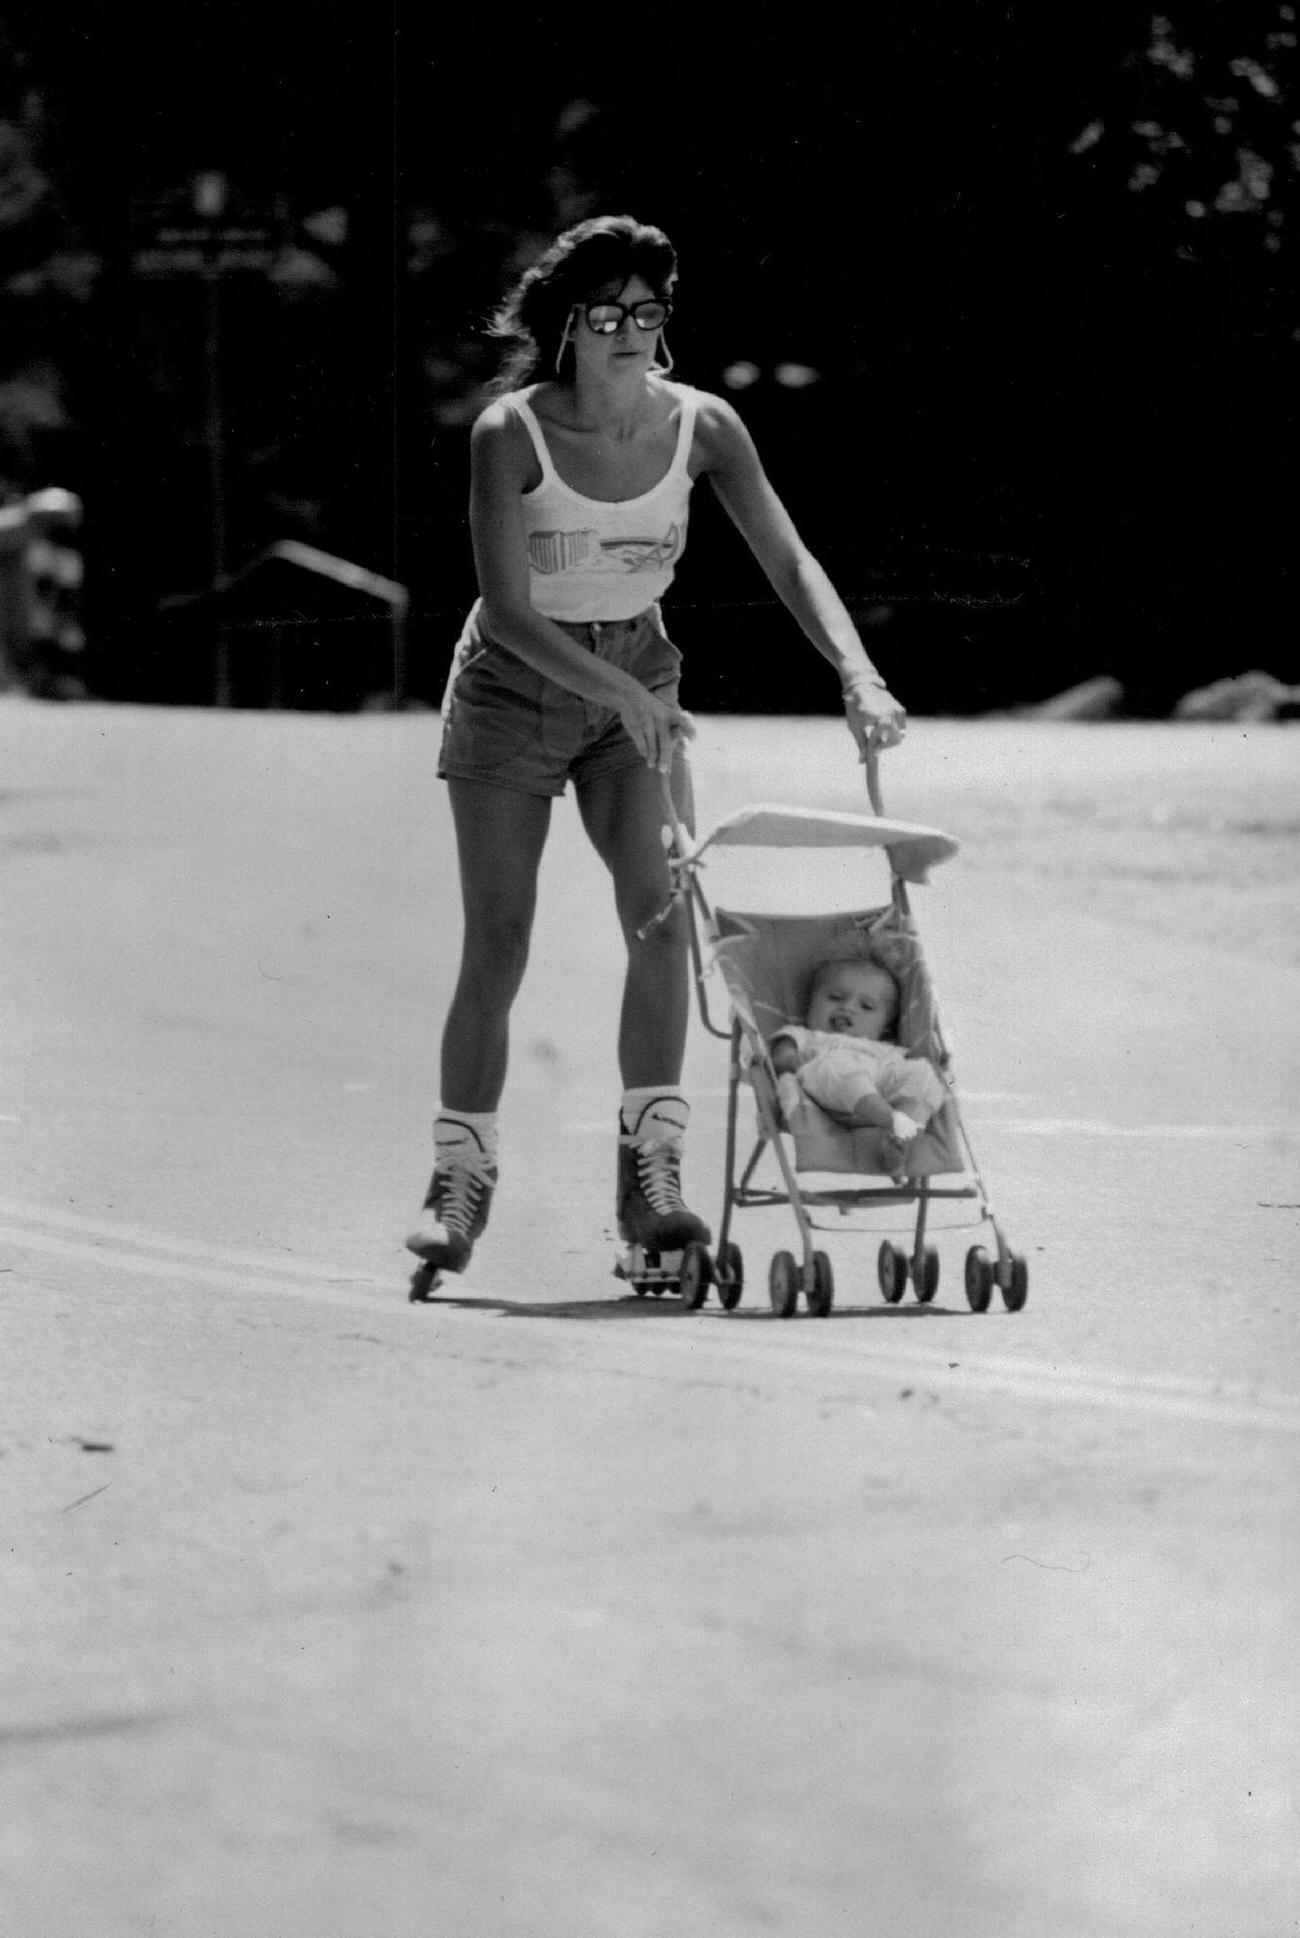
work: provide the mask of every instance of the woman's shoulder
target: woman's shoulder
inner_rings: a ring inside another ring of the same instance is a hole
[[[471,427],[471,441],[480,446],[498,446],[509,449],[529,450],[533,441],[523,412],[531,406],[537,385],[529,388],[505,392],[490,398],[479,412]]]
[[[562,433],[570,427],[570,415],[562,387],[544,380],[496,396],[480,413],[474,427],[475,431],[482,425],[485,435],[515,439],[523,449],[535,444],[537,433],[543,428]]]
[[[501,392],[491,396],[479,411],[473,422],[472,429],[476,434],[481,431],[489,435],[521,427],[520,405],[527,405],[530,393],[527,389]]]
[[[683,404],[689,404],[694,414],[693,432],[696,452],[706,467],[713,463],[719,463],[748,441],[749,435],[739,414],[728,400],[714,393],[670,381],[660,380],[665,391],[675,393]]]
[[[698,422],[705,417],[714,418],[720,413],[731,412],[731,406],[723,399],[714,394],[668,377],[652,373],[651,380],[653,387],[662,393],[676,407],[690,407],[694,412]]]
[[[526,481],[537,468],[532,439],[518,408],[520,401],[525,400],[525,393],[513,392],[499,395],[489,400],[479,412],[471,427],[470,438],[471,456],[484,475],[492,473],[526,488]]]

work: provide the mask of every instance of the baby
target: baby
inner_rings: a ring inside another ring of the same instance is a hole
[[[866,956],[836,957],[823,961],[813,974],[807,998],[807,1026],[783,1026],[771,1040],[771,1058],[778,1077],[778,1093],[787,1122],[804,1094],[843,1123],[878,1128],[901,1147],[915,1138],[946,1099],[946,1088],[931,1063],[909,1056],[889,1038],[901,1003],[898,986],[890,972]]]

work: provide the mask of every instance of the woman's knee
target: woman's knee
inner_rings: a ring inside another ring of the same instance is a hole
[[[531,939],[531,915],[517,910],[481,914],[467,919],[462,952],[463,974],[482,990],[514,990],[526,969]]]

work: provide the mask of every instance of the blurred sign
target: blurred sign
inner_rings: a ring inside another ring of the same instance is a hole
[[[224,274],[267,270],[280,252],[271,232],[247,228],[162,228],[149,246],[133,251],[132,262],[137,273],[146,276],[171,276],[189,274]]]
[[[152,204],[137,204],[132,213],[132,267],[143,277],[223,276],[244,273],[265,273],[275,262],[284,244],[285,216],[280,208],[238,196],[221,173],[206,170],[172,195]]]

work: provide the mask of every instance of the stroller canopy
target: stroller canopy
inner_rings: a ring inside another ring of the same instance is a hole
[[[953,837],[934,829],[880,817],[772,804],[755,804],[741,808],[727,817],[690,851],[697,858],[711,846],[809,848],[875,847],[887,850],[892,872],[903,880],[924,884],[931,867],[957,854],[960,845]]]

